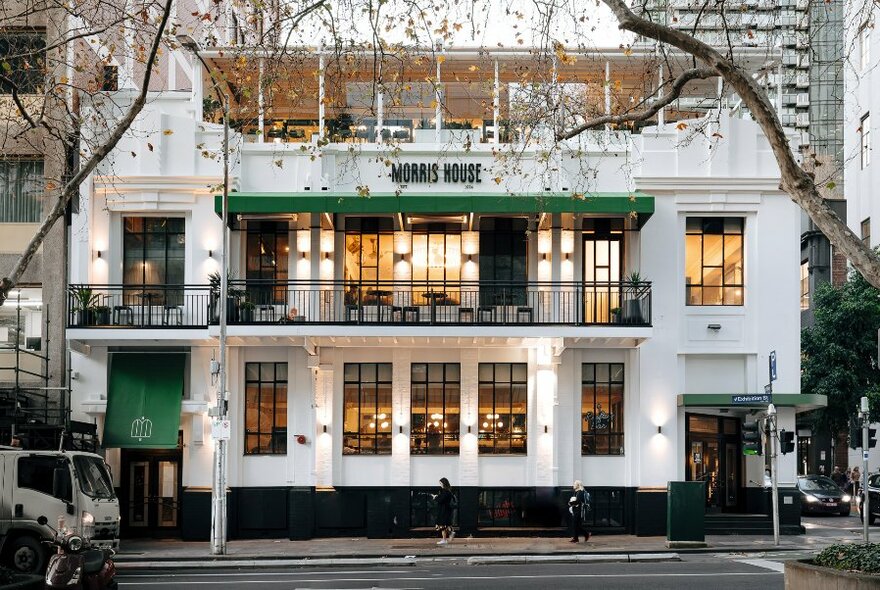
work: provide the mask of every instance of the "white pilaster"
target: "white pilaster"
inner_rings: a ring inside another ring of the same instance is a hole
[[[478,365],[477,350],[462,350],[460,367],[461,391],[461,423],[458,486],[479,486],[478,453]],[[467,433],[470,426],[471,432]]]
[[[392,427],[392,458],[391,485],[408,487],[411,482],[410,449],[409,445],[411,406],[410,390],[411,374],[411,349],[397,349],[393,356],[392,375],[392,414],[393,418]],[[402,426],[404,433],[399,433]]]
[[[313,381],[315,394],[314,398],[316,431],[314,436],[315,440],[315,486],[320,487],[328,487],[333,485],[333,436],[338,431],[341,437],[342,424],[333,424],[333,401],[334,373],[331,365],[320,365],[314,372]],[[325,424],[328,432],[323,432]]]

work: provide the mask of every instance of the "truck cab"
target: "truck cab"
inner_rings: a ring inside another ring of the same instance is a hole
[[[41,515],[47,516],[52,527],[60,525],[90,539],[95,547],[118,549],[119,539],[119,503],[114,491],[109,470],[102,457],[96,454],[72,451],[33,451],[7,448],[0,450],[0,560],[17,571],[26,572],[41,572],[46,566],[48,555],[43,541],[53,538],[51,529],[36,522]]]

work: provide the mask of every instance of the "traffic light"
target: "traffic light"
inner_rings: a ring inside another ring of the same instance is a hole
[[[875,447],[877,443],[876,436],[877,429],[875,428],[869,428],[869,448],[873,448]]]
[[[779,433],[780,451],[782,454],[786,454],[794,452],[795,446],[794,439],[795,433],[789,431],[781,430]]]
[[[758,420],[753,422],[744,422],[741,429],[742,447],[743,455],[762,455],[762,441],[761,439],[760,424]]]
[[[858,420],[851,417],[849,427],[849,447],[852,449],[856,449],[862,447],[862,432]]]

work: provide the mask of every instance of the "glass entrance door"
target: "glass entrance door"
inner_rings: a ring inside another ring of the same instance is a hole
[[[607,323],[612,320],[613,316],[620,317],[621,307],[620,286],[622,277],[623,247],[622,221],[619,228],[613,223],[619,220],[605,219],[586,219],[584,225],[583,259],[584,263],[583,275],[584,287],[584,318],[586,323]]]
[[[127,505],[123,507],[123,526],[129,535],[175,535],[180,526],[181,465],[181,454],[179,450],[132,451],[123,449],[123,471],[124,476],[122,497]]]
[[[741,465],[739,433],[739,420],[735,418],[687,414],[687,438],[686,481],[702,481],[706,483],[706,512],[735,511],[739,508],[739,490],[741,483]]]

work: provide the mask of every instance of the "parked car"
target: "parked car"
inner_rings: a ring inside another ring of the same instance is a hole
[[[849,516],[851,510],[850,506],[851,496],[847,494],[832,480],[828,477],[820,475],[807,475],[798,478],[797,487],[801,494],[802,514],[813,514],[817,513],[828,514],[837,514],[843,516]]]
[[[869,509],[870,513],[868,521],[870,525],[874,525],[877,517],[880,513],[880,473],[868,475],[868,486],[870,502]],[[857,500],[859,509],[860,521],[864,519],[862,512],[863,492],[860,492]]]

